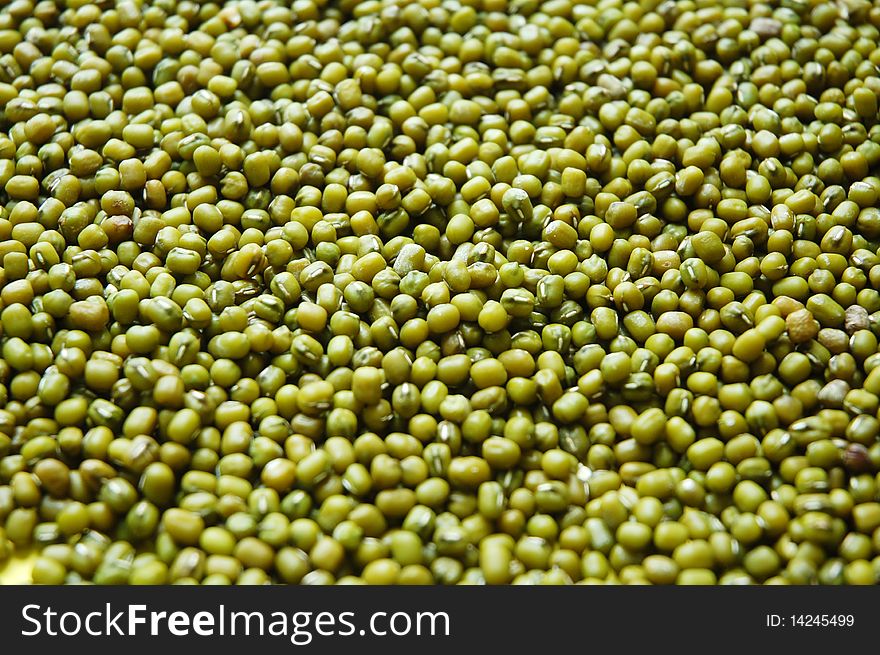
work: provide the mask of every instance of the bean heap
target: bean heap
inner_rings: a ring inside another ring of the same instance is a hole
[[[11,0],[0,11],[0,558],[31,549],[34,583],[161,584],[503,584],[508,583],[873,584],[880,580],[880,176],[880,1],[598,0],[227,0]]]

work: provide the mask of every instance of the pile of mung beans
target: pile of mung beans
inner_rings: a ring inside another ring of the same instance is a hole
[[[225,0],[9,0],[0,10],[0,558],[34,551],[33,583],[162,584],[876,584],[880,578],[880,121],[880,2],[864,0]]]

